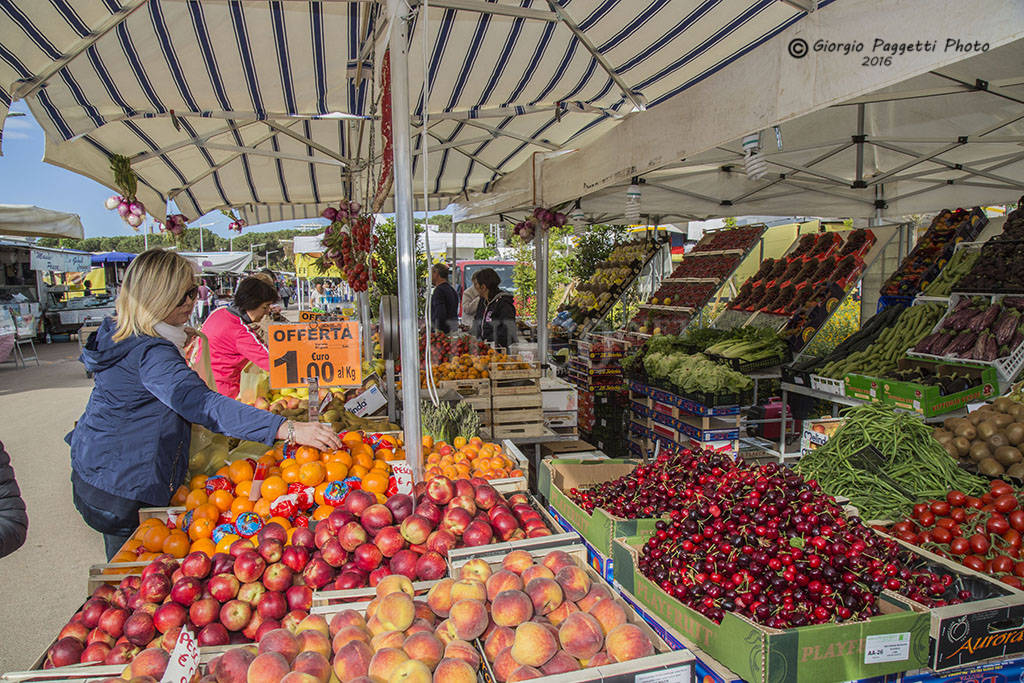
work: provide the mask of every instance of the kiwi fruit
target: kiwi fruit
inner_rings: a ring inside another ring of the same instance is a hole
[[[966,419],[970,424],[976,426],[981,422],[988,418],[988,411],[979,410],[969,414]]]
[[[983,440],[987,439],[999,429],[993,420],[986,420],[979,423],[976,428],[978,438]]]
[[[986,439],[986,442],[990,450],[994,451],[1001,447],[1009,445],[1007,438],[1002,432],[996,432]]]
[[[1024,479],[1024,463],[1017,463],[1007,468],[1006,474],[1009,476],[1020,479]]]
[[[982,441],[976,441],[971,444],[968,455],[971,460],[978,462],[987,458],[992,457],[992,454],[985,443]]]
[[[999,429],[1003,428],[1014,422],[1014,417],[1008,414],[1001,413],[992,417],[991,421],[996,424]]]
[[[1001,413],[1009,413],[1014,406],[1015,402],[1011,399],[1007,397],[999,397],[992,402],[992,406]]]
[[[1024,404],[1019,403],[1015,402],[1013,406],[1009,412],[1018,421],[1024,420]]]
[[[952,440],[950,440],[940,444],[954,460],[959,460],[960,456],[959,452]]]
[[[963,419],[958,417],[952,417],[946,418],[943,422],[943,428],[951,432],[955,431],[956,426],[963,422]]]
[[[1024,441],[1024,423],[1019,422],[1015,422],[1008,425],[1003,432],[1007,439],[1010,445],[1016,446]]]
[[[992,456],[1001,464],[1007,466],[1021,462],[1024,458],[1019,450],[1012,446],[1003,446],[996,449]]]
[[[997,477],[1003,475],[1005,472],[1005,468],[998,461],[993,458],[987,458],[978,463],[978,471],[983,475],[993,477]]]
[[[957,437],[962,437],[968,440],[974,440],[977,436],[977,431],[974,425],[969,422],[959,424],[954,431]]]
[[[971,445],[971,441],[966,438],[961,436],[954,439],[953,444],[958,453],[959,457],[964,457],[968,455]]]

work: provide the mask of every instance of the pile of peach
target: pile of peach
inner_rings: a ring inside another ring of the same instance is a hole
[[[441,441],[436,442],[429,435],[422,438],[425,468],[424,472],[426,480],[441,475],[453,480],[474,478],[495,479],[525,476],[515,461],[505,454],[499,444],[485,442],[479,437],[474,437],[468,440],[462,437],[456,437],[451,445]]]

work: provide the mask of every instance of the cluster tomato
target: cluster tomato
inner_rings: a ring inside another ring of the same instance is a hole
[[[1021,557],[1022,534],[1024,534],[1024,512],[1018,492],[1004,481],[996,480],[991,483],[989,491],[980,497],[969,496],[959,491],[950,491],[944,500],[935,500],[915,505],[911,517],[889,527],[888,531],[901,540],[927,549],[941,556],[954,559],[970,569],[989,574],[1016,588],[1024,588],[1024,562]]]

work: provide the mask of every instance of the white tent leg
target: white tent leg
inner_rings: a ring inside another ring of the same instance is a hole
[[[535,240],[536,282],[536,308],[537,342],[538,348],[537,361],[543,365],[547,362],[548,350],[548,302],[549,242],[549,234],[543,230],[538,230]]]
[[[398,259],[398,283],[400,352],[403,380],[402,384],[403,426],[406,444],[406,457],[412,469],[415,480],[422,480],[422,454],[420,450],[421,423],[419,405],[419,384],[420,364],[418,344],[416,250],[412,203],[413,189],[411,170],[411,147],[408,60],[408,23],[400,8],[390,35],[390,50],[394,168],[394,195]]]

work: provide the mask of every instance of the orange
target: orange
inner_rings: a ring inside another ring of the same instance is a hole
[[[362,477],[362,488],[373,493],[382,493],[386,492],[388,485],[388,476],[384,473],[376,470],[368,473]]]
[[[428,451],[433,449],[434,443],[433,437],[429,435],[423,435],[421,444],[424,449]]]
[[[301,446],[296,450],[295,459],[300,465],[316,461],[320,459],[320,453],[318,449],[310,446]]]
[[[213,503],[208,502],[200,505],[193,510],[193,519],[205,518],[212,522],[216,522],[220,515],[221,510]]]
[[[190,548],[190,552],[203,552],[209,556],[211,556],[216,553],[216,544],[213,543],[212,539],[203,538],[192,542]]]
[[[354,465],[349,472],[349,476],[352,477],[362,478],[366,474],[368,473],[369,469],[361,465]]]
[[[275,465],[278,463],[278,459],[277,459],[272,451],[268,451],[268,452],[261,456],[257,461],[258,464],[263,464],[269,466]]]
[[[286,530],[290,529],[291,525],[290,521],[286,518],[279,516],[272,516],[267,520],[267,524],[273,522],[278,524]]]
[[[315,521],[320,521],[327,518],[333,511],[335,509],[333,507],[322,504],[320,504],[314,511],[311,517]]]
[[[448,479],[455,480],[459,478],[457,469],[452,465],[447,465],[442,468],[442,472]]]
[[[324,481],[325,471],[323,464],[318,461],[314,461],[301,465],[299,473],[299,481],[306,486],[316,486]]]
[[[230,547],[233,543],[241,538],[240,536],[233,534],[225,534],[220,541],[216,543],[215,552],[220,553],[229,553]]]
[[[154,552],[146,552],[141,554],[137,557],[136,561],[143,562],[143,561],[148,562],[159,557],[160,553]]]
[[[193,476],[189,484],[189,488],[193,490],[200,489],[204,487],[208,477],[204,474],[198,474]]]
[[[324,507],[326,503],[324,498],[324,494],[327,488],[333,480],[328,480],[315,487],[314,494],[314,502],[319,506]]]
[[[183,485],[176,490],[170,501],[171,506],[180,506],[185,504],[187,497],[189,493],[189,489]]]
[[[279,476],[274,475],[268,477],[262,482],[260,491],[262,497],[268,499],[271,503],[278,497],[287,493],[287,483]]]
[[[363,443],[363,436],[361,432],[357,431],[347,431],[342,437],[342,442],[350,448],[354,445]]]
[[[211,538],[216,522],[206,518],[194,518],[189,528],[189,536],[193,541],[201,539],[207,539]]]
[[[355,463],[368,468],[372,466],[373,459],[373,452],[371,448],[365,444],[359,444],[352,447],[351,454]]]
[[[135,554],[142,547],[142,543],[141,538],[132,538],[125,542],[121,550],[129,551]]]
[[[115,554],[115,555],[111,560],[112,563],[135,562],[136,560],[136,556],[134,552],[122,550]]]
[[[351,455],[347,451],[341,450],[337,450],[335,451],[330,451],[325,453],[326,458],[324,462],[337,462],[345,464],[349,466],[351,465],[352,461]]]
[[[189,553],[190,545],[190,541],[188,537],[184,532],[178,531],[173,531],[168,535],[163,544],[162,548],[162,552],[167,553],[176,558],[183,558]]]
[[[328,462],[324,467],[325,474],[324,479],[328,482],[345,479],[348,474],[349,468],[346,464],[338,462]]]
[[[165,526],[165,524],[162,520],[157,517],[150,517],[139,523],[139,529],[147,529],[153,526]]]
[[[208,497],[206,493],[203,489],[195,489],[190,491],[185,500],[184,505],[187,510],[193,509],[208,501]]]
[[[371,470],[380,470],[386,473],[390,473],[390,465],[386,461],[380,460],[375,460],[371,469]]]
[[[262,498],[254,503],[253,512],[259,515],[261,518],[266,519],[270,517],[270,505],[271,501],[266,498]]]
[[[217,470],[215,474],[218,476],[229,477],[230,472],[229,467],[225,465]]]
[[[254,468],[246,459],[240,459],[233,462],[229,465],[229,476],[232,482],[237,484],[243,481],[252,480],[254,473]]]
[[[379,447],[374,453],[374,458],[378,460],[389,460],[393,458],[393,451],[386,447]]]
[[[210,495],[209,502],[217,507],[222,512],[229,510],[234,500],[234,496],[226,490],[215,490]]]
[[[281,467],[269,467],[266,475],[267,477],[272,476],[280,476],[282,473]]]
[[[288,484],[299,482],[301,473],[300,468],[306,465],[302,466],[290,467],[284,470],[283,471],[280,476]]]
[[[253,483],[251,480],[241,482],[237,485],[235,489],[235,493],[238,498],[249,498]]]
[[[230,509],[232,515],[232,519],[236,518],[240,513],[252,511],[254,503],[246,497],[241,497],[233,499]]]
[[[462,436],[458,436],[453,439],[453,446],[457,449],[461,449],[467,444],[467,440]]]
[[[142,542],[147,551],[156,552],[162,552],[164,542],[170,533],[166,526],[161,525],[159,526],[154,525],[149,527],[144,533],[142,538]]]

